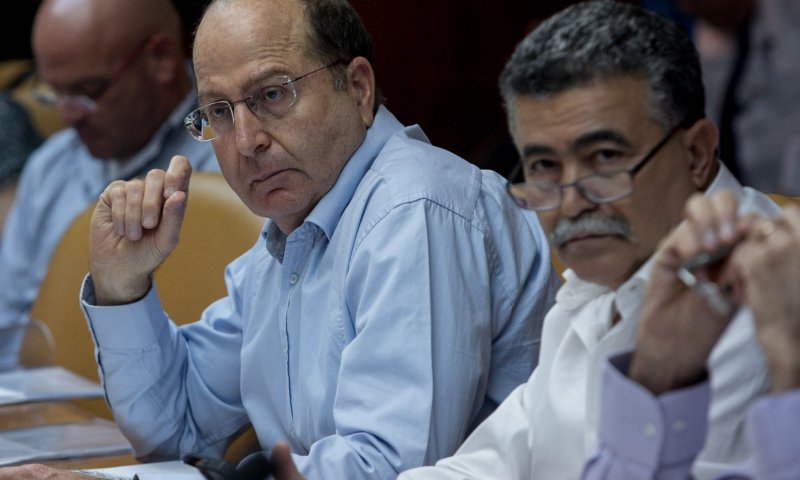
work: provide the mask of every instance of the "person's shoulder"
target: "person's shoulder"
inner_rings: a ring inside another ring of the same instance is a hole
[[[68,218],[72,218],[72,214],[96,200],[96,195],[85,187],[95,182],[102,173],[101,164],[90,157],[74,130],[63,130],[53,134],[34,152],[26,163],[19,180],[15,199],[20,216],[32,224],[38,224],[40,228],[53,230],[53,225],[41,227],[57,217],[56,223]]]
[[[490,229],[505,229],[504,221],[517,224],[538,223],[535,219],[531,221],[513,204],[506,191],[506,181],[496,172],[482,169],[449,151],[432,145],[424,138],[413,135],[413,130],[411,135],[397,134],[391,137],[371,166],[372,180],[365,184],[371,189],[370,202],[384,202],[392,204],[425,201],[450,211],[454,214],[485,225]]]
[[[379,180],[376,187],[394,196],[399,195],[407,200],[418,199],[426,199],[447,204],[472,203],[479,191],[482,177],[479,169],[454,153],[435,146],[420,138],[408,135],[398,134],[390,138],[372,164],[371,171]]]
[[[390,137],[382,149],[373,165],[373,169],[397,175],[403,174],[415,177],[426,177],[433,173],[446,172],[457,175],[472,175],[477,168],[456,154],[450,151],[431,144],[420,128],[416,126],[410,126]]]
[[[82,155],[83,148],[79,138],[73,129],[65,129],[54,133],[45,140],[31,155],[23,170],[23,177],[32,175],[38,178],[51,178],[54,172],[58,172],[65,168],[75,167],[78,157]]]

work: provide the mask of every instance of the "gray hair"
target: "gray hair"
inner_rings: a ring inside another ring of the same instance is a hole
[[[575,4],[550,18],[533,30],[516,48],[500,77],[500,88],[510,125],[513,120],[515,99],[520,95],[547,96],[559,93],[571,88],[587,86],[601,80],[622,75],[640,77],[648,82],[650,94],[648,101],[654,119],[666,130],[678,124],[690,125],[705,116],[705,96],[697,51],[688,35],[682,28],[658,14],[633,5],[601,0]]]
[[[366,58],[375,69],[372,40],[365,27],[359,15],[347,0],[300,0],[306,11],[306,16],[310,26],[309,32],[311,52],[326,64],[339,61],[344,63],[331,69],[335,87],[343,90],[346,84],[345,64],[355,58],[360,56]],[[379,88],[376,86],[375,99],[372,112],[377,112],[378,107],[384,102],[384,98]]]

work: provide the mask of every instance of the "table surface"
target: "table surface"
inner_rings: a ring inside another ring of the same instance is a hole
[[[106,417],[96,413],[98,409],[96,403],[103,400],[89,400],[57,401],[33,402],[0,406],[0,434],[5,430],[68,423],[78,423]],[[61,468],[72,469],[90,469],[114,467],[139,463],[130,453],[125,455],[104,455],[47,461],[41,463]],[[250,427],[240,433],[228,448],[224,459],[231,462],[237,462],[249,454],[260,449],[254,430]]]
[[[68,401],[50,401],[46,402],[35,402],[0,406],[0,432],[7,430],[57,424],[90,421],[98,417],[82,407]],[[53,466],[70,469],[102,468],[137,463],[133,456],[129,455],[108,455],[57,460],[41,462]]]

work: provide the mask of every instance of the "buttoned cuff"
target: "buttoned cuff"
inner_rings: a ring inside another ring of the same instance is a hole
[[[159,336],[165,335],[168,328],[168,324],[155,288],[153,284],[142,299],[126,305],[104,306],[97,306],[91,277],[87,275],[84,280],[81,290],[81,303],[96,344],[106,350],[130,350],[146,348],[156,344]]]
[[[707,380],[701,383],[655,397],[652,393],[626,376],[631,358],[631,352],[609,358],[604,367],[599,426],[600,439],[617,457],[626,459],[628,463],[649,472],[653,472],[682,465],[691,465],[705,443],[710,395],[710,386]]]

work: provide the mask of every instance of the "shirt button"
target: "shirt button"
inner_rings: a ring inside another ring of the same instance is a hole
[[[646,437],[652,437],[656,435],[657,431],[657,430],[656,426],[652,423],[646,423],[644,426],[643,431]]]
[[[686,426],[685,422],[681,420],[676,420],[673,424],[673,430],[679,432],[685,430]]]
[[[298,281],[298,275],[295,273],[291,273],[288,278],[288,281],[290,285],[295,285]]]

